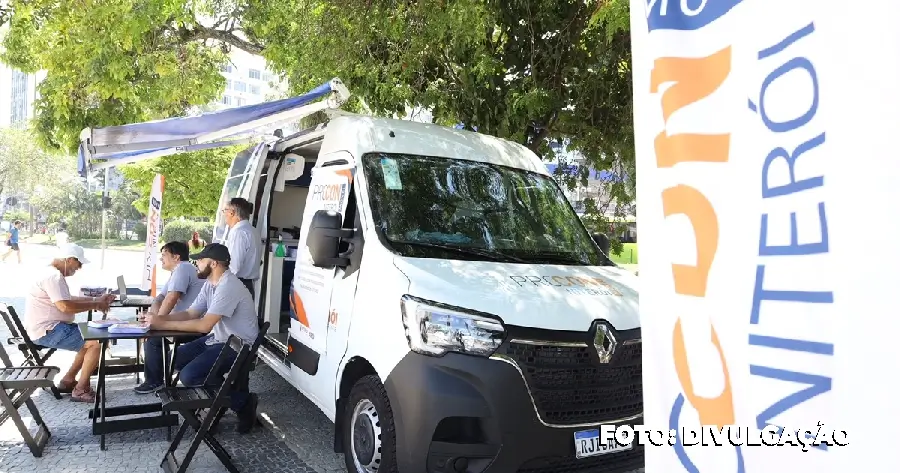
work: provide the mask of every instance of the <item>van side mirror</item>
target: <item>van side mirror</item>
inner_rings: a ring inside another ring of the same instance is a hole
[[[596,244],[600,249],[604,255],[609,256],[610,246],[610,241],[607,235],[602,233],[597,233],[590,235]]]
[[[311,221],[307,242],[314,266],[322,268],[329,268],[337,266],[342,267],[348,266],[350,262],[348,257],[349,251],[343,254],[339,253],[340,241],[353,237],[354,231],[350,229],[342,229],[343,218],[340,213],[329,210],[317,210]]]

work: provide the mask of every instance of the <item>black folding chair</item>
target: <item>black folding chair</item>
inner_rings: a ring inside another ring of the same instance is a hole
[[[13,421],[34,457],[41,457],[45,446],[51,437],[51,433],[39,412],[31,396],[36,389],[49,387],[53,386],[55,376],[60,372],[60,368],[56,367],[33,366],[13,367],[5,350],[0,344],[0,357],[5,367],[0,369],[0,405],[3,409],[0,413],[0,425],[10,419]],[[37,427],[36,431],[33,435],[19,414],[18,410],[23,404],[27,407]]]
[[[12,336],[7,339],[7,345],[16,345],[25,357],[24,364],[32,366],[44,366],[52,354],[55,353],[56,349],[41,346],[34,343],[27,333],[18,315],[13,307],[4,304],[0,304],[0,313]],[[56,386],[51,384],[48,388],[57,400],[63,398]]]
[[[166,473],[185,473],[201,442],[205,443],[230,473],[239,473],[229,454],[213,435],[212,430],[231,406],[230,393],[243,386],[243,380],[249,373],[248,366],[254,357],[268,326],[257,337],[252,345],[248,345],[235,335],[230,337],[207,377],[206,384],[210,383],[222,368],[225,361],[227,348],[231,348],[237,355],[222,384],[217,390],[207,387],[170,387],[156,392],[161,401],[163,412],[178,411],[184,420],[169,447],[160,465]],[[182,462],[176,458],[175,454],[189,426],[196,431]]]

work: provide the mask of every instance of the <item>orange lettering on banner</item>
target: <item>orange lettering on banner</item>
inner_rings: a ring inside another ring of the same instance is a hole
[[[725,425],[733,425],[735,420],[732,390],[729,372],[721,345],[715,327],[711,325],[711,341],[717,351],[722,367],[725,385],[722,391],[718,396],[711,398],[706,398],[699,396],[695,393],[693,383],[691,379],[691,371],[687,359],[684,336],[682,330],[681,320],[677,320],[673,332],[673,355],[676,372],[680,383],[685,393],[685,397],[698,413],[701,425],[716,425],[720,428]]]
[[[670,116],[675,112],[708,96],[720,87],[730,72],[731,50],[730,46],[710,56],[698,58],[664,57],[656,59],[651,74],[651,92],[656,93],[664,83],[673,83],[662,95],[663,118],[667,126]],[[726,162],[729,156],[730,134],[702,134],[686,133],[670,135],[664,130],[657,135],[654,143],[658,167],[665,168],[672,167],[681,162]]]
[[[697,189],[684,185],[679,185],[663,191],[662,195],[664,216],[669,217],[675,215],[682,214],[687,216],[694,230],[696,250],[696,266],[672,264],[672,268],[676,293],[686,295],[701,297],[705,297],[709,274],[717,249],[719,230],[716,212],[706,197]]]
[[[719,227],[716,211],[706,196],[696,188],[684,185],[677,185],[662,191],[663,211],[665,216],[686,215],[691,223],[695,237],[696,265],[672,264],[674,287],[677,294],[695,297],[706,297],[710,272],[718,249]],[[663,84],[672,83],[662,94],[661,100],[664,122],[668,125],[669,118],[676,112],[707,97],[719,88],[731,71],[731,48],[727,47],[709,56],[696,58],[667,57],[655,59],[651,76],[651,93],[658,93]],[[711,398],[702,397],[696,394],[691,376],[681,318],[679,315],[672,332],[674,367],[686,399],[698,413],[702,425],[721,425],[733,424],[735,418],[731,380],[724,353],[715,327],[710,323],[710,341],[717,351],[724,375],[724,387],[719,395]],[[654,144],[658,168],[670,168],[685,162],[725,163],[729,158],[730,134],[683,133],[670,135],[664,130],[657,135]]]

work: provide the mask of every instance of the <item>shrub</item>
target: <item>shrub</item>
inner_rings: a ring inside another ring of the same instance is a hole
[[[166,242],[179,241],[186,242],[191,239],[193,232],[198,232],[203,240],[211,243],[213,232],[213,228],[214,224],[210,222],[196,222],[188,220],[176,220],[165,224],[160,240]]]
[[[212,242],[214,225],[214,222],[194,222],[195,231],[199,232],[200,238],[208,243]]]
[[[146,241],[147,235],[147,228],[146,224],[142,222],[137,222],[134,227],[134,231],[139,241]]]
[[[194,230],[193,226],[194,222],[186,220],[176,220],[165,224],[161,237],[162,241],[167,242],[180,241],[185,242],[190,239]]]

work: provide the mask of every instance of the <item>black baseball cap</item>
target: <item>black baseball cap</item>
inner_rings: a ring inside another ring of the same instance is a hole
[[[208,258],[217,261],[228,263],[230,263],[230,252],[226,246],[218,243],[211,243],[205,247],[198,253],[189,256],[191,260],[198,260]]]

